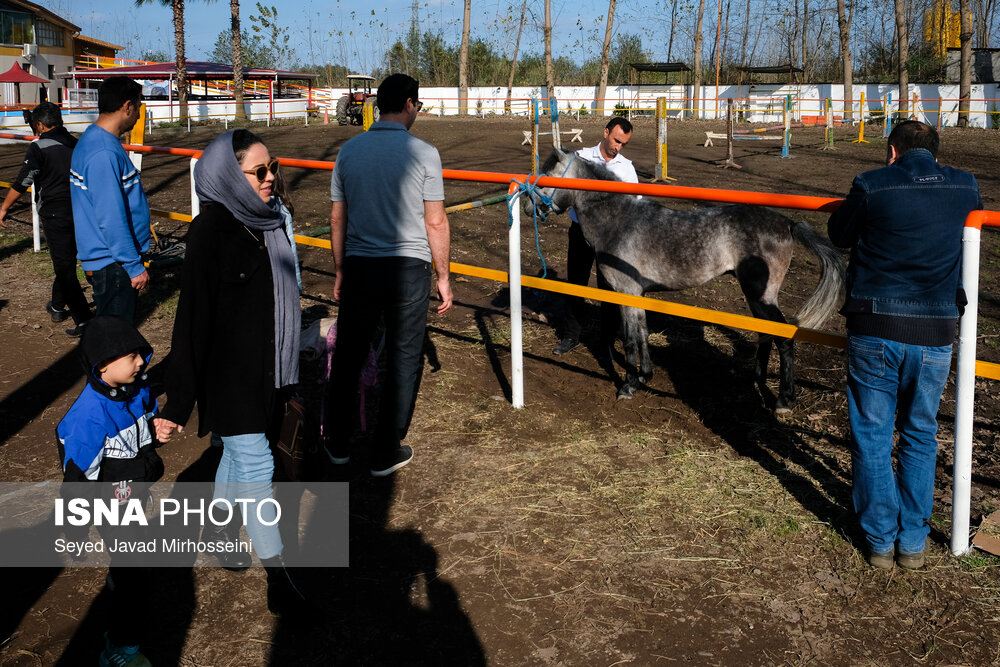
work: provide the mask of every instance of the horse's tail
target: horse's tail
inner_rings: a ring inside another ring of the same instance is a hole
[[[821,264],[821,279],[816,289],[795,316],[796,324],[806,328],[815,328],[823,324],[836,310],[843,301],[845,286],[846,265],[841,252],[826,238],[815,231],[807,222],[800,221],[791,223],[791,231],[793,238],[804,246],[818,258]]]

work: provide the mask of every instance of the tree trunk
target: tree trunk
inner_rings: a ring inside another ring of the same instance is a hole
[[[546,84],[548,97],[554,97],[554,85],[555,87],[552,57],[552,34],[551,11],[551,0],[544,0],[544,25],[543,29],[545,70]]]
[[[699,0],[699,6],[694,37],[693,70],[692,95],[692,118],[696,119],[700,118],[699,107],[701,92],[702,77],[701,66],[702,32],[705,0]]]
[[[671,61],[672,57],[672,50],[677,22],[678,0],[672,0],[671,17],[671,24],[670,35],[668,45],[667,62]]]
[[[244,91],[243,58],[241,38],[240,11],[239,0],[230,0],[231,18],[231,30],[232,52],[233,80],[235,107],[235,119],[243,121],[247,119],[244,103]]]
[[[470,31],[471,9],[471,0],[465,0],[464,5],[463,29],[459,61],[459,115],[468,115],[469,111],[468,90],[468,58]]]
[[[747,65],[747,47],[751,16],[751,0],[747,0],[746,17],[742,38],[740,56],[740,66],[741,68]]]
[[[807,28],[808,22],[808,0],[803,0],[802,24],[801,45],[801,55],[802,83],[809,83],[808,57],[807,59],[808,49],[807,38],[808,32]]]
[[[971,96],[972,62],[972,46],[973,28],[971,23],[970,0],[960,0],[960,23],[961,27],[960,34],[960,79],[958,127],[967,127],[969,123],[970,100]]]
[[[909,39],[906,18],[906,0],[894,0],[897,49],[897,67],[899,95],[897,119],[903,119],[908,116],[909,106],[908,65],[908,43]]]
[[[843,68],[844,106],[844,120],[851,120],[853,113],[853,75],[850,45],[850,31],[853,14],[854,4],[852,0],[851,11],[848,15],[845,4],[845,0],[837,0],[840,54]]]
[[[606,96],[609,65],[609,59],[610,47],[613,29],[613,22],[616,4],[616,0],[609,0],[609,6],[606,27],[606,32],[602,48],[601,59],[600,82],[597,97],[598,102],[597,107],[599,115],[605,115],[606,111],[606,104],[605,100]]]
[[[524,25],[526,10],[527,0],[524,0],[522,7],[521,17],[511,64],[511,68],[508,83],[505,104],[505,113],[511,113],[511,105],[512,89],[516,71],[517,59],[519,49],[519,45]]]
[[[186,65],[184,23],[184,0],[172,0],[171,4],[173,13],[175,45],[175,58],[177,94],[179,113],[179,120],[186,121],[188,114],[188,81]]]

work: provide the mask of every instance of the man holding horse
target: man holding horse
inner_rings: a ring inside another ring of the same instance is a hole
[[[631,139],[633,127],[627,119],[615,116],[605,126],[602,142],[595,146],[578,150],[576,156],[592,162],[602,164],[623,182],[638,183],[638,178],[631,161],[625,158],[621,152]],[[591,271],[595,261],[595,251],[585,239],[575,212],[571,210],[569,214],[571,223],[568,234],[567,279],[572,284],[586,286],[589,282]],[[585,303],[583,297],[566,297],[562,338],[552,351],[554,355],[563,355],[578,346],[582,327],[581,322],[585,314]],[[609,355],[614,342],[619,324],[619,309],[612,304],[601,303],[601,321],[600,356]],[[598,288],[611,289],[598,269]]]
[[[852,436],[853,501],[868,548],[867,561],[876,568],[892,569],[894,562],[907,569],[923,568],[932,507],[937,448],[937,412],[949,371],[959,308],[966,302],[960,284],[962,230],[968,213],[983,206],[977,183],[971,174],[936,163],[940,137],[934,128],[918,121],[904,121],[895,127],[888,140],[886,167],[858,174],[844,203],[829,219],[828,234],[835,245],[851,249],[845,305],[841,311],[847,318],[848,342],[847,397]],[[896,471],[892,465],[894,426],[899,433]]]

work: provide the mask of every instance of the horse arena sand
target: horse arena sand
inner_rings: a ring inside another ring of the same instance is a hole
[[[941,407],[941,444],[928,569],[917,572],[871,570],[862,560],[851,506],[844,356],[837,350],[797,344],[798,396],[790,415],[775,418],[752,380],[754,334],[668,317],[649,317],[655,376],[631,401],[615,401],[615,386],[586,345],[563,357],[552,357],[561,298],[532,290],[525,291],[525,409],[509,407],[508,295],[503,284],[455,275],[455,310],[429,319],[430,349],[410,438],[417,455],[412,465],[387,480],[374,483],[354,460],[344,478],[351,482],[351,568],[304,573],[323,612],[311,628],[274,619],[265,610],[263,570],[235,573],[213,568],[156,571],[145,652],[156,665],[431,664],[651,665],[656,664],[989,664],[1000,659],[1000,560],[981,552],[956,560],[948,552],[954,394],[950,384]],[[22,207],[0,238],[0,481],[36,481],[60,478],[52,431],[83,385],[73,342],[43,312],[51,280],[48,256],[31,253],[28,209]],[[705,130],[723,131],[721,122],[670,122],[669,173],[682,185],[827,196],[845,195],[855,173],[881,165],[885,140],[850,145],[855,130],[837,128],[837,151],[823,152],[823,129],[793,131],[791,159],[779,159],[780,146],[757,141],[736,145],[741,171],[717,168],[725,147],[703,148]],[[6,665],[93,664],[100,649],[104,615],[110,612],[100,569],[2,571],[0,662]],[[445,168],[524,173],[530,166],[529,147],[519,145],[527,120],[421,117],[413,133],[439,147]],[[1000,384],[978,382],[973,482],[973,523],[1000,507]],[[452,214],[453,261],[506,270],[507,221],[503,204]],[[988,209],[1000,209],[999,132],[947,129],[940,161],[975,172]],[[328,160],[361,128],[317,125],[256,128],[275,156]],[[153,287],[140,297],[141,328],[162,360],[168,351],[177,287],[177,268],[153,273]],[[187,212],[190,205],[187,158],[146,155],[142,178],[154,208]],[[1000,299],[995,295],[1000,255],[995,233],[984,233],[979,359],[1000,361]],[[327,225],[329,172],[288,168],[299,232]],[[210,479],[219,453],[194,435],[194,421],[181,438],[161,449],[169,478]],[[301,246],[306,320],[334,314],[330,252]],[[747,312],[734,278],[726,277],[664,298],[739,313]],[[792,313],[816,284],[816,265],[799,247],[782,294],[782,306]],[[564,276],[567,219],[561,215],[539,225],[540,244],[552,276]],[[645,181],[653,174],[654,121],[640,117],[627,153]],[[222,128],[198,127],[191,132],[155,129],[148,144],[202,149]],[[500,186],[448,181],[448,205],[505,192]],[[15,176],[25,147],[0,146],[0,179]],[[563,127],[583,127],[584,146],[598,143],[603,119],[563,120]],[[182,239],[187,224],[159,219],[160,236]],[[542,268],[527,237],[522,251],[527,275]],[[790,212],[824,231],[825,215]],[[596,308],[583,342],[596,344]],[[776,390],[777,355],[772,354],[770,388]],[[307,395],[315,405],[316,385],[305,382]],[[840,317],[826,328],[843,331]]]

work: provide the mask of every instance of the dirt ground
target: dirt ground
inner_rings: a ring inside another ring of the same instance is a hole
[[[532,289],[525,292],[525,409],[510,406],[508,293],[502,283],[455,276],[455,310],[429,319],[428,360],[408,441],[417,453],[413,463],[386,482],[369,479],[362,447],[347,471],[329,478],[351,482],[351,568],[304,572],[321,613],[309,626],[275,620],[266,610],[264,573],[258,568],[240,574],[212,568],[157,571],[150,592],[149,639],[142,648],[155,665],[422,664],[642,665],[665,664],[984,665],[1000,661],[1000,560],[979,551],[958,559],[949,554],[954,385],[943,401],[930,563],[922,572],[872,570],[863,562],[851,500],[843,353],[805,343],[797,346],[798,397],[790,415],[776,417],[751,378],[755,334],[663,316],[649,318],[655,377],[632,401],[616,401],[615,380],[593,358],[597,326],[585,331],[585,345],[563,357],[552,356],[562,300]],[[30,253],[29,214],[22,208],[0,241],[0,481],[49,481],[60,478],[52,431],[83,385],[73,342],[43,313],[52,276],[46,253]],[[855,129],[837,129],[837,151],[823,152],[821,129],[795,130],[790,160],[775,145],[757,141],[736,150],[742,171],[717,168],[725,148],[702,148],[705,130],[722,131],[720,123],[670,123],[669,174],[681,185],[842,197],[857,172],[880,166],[885,140],[851,145]],[[109,608],[102,570],[6,570],[0,606],[0,663],[5,665],[94,664],[100,644]],[[440,148],[444,168],[524,173],[530,166],[528,146],[519,146],[524,120],[420,118],[412,131]],[[1000,506],[1000,386],[978,382],[973,481],[973,525]],[[454,262],[506,270],[506,210],[502,205],[451,214]],[[1000,209],[999,132],[948,129],[943,132],[941,161],[974,172],[988,209]],[[359,128],[316,125],[257,128],[275,156],[329,161]],[[177,267],[153,272],[154,287],[140,297],[141,328],[161,361],[167,354],[176,299]],[[146,156],[142,177],[153,208],[189,212],[188,160],[169,156]],[[327,224],[329,173],[288,167],[300,234]],[[996,237],[985,233],[979,358],[999,362],[1000,302],[992,293],[1000,262]],[[218,452],[191,430],[161,450],[169,479],[211,479]],[[336,313],[329,251],[302,246],[306,320]],[[748,312],[733,278],[725,277],[663,298],[738,313]],[[816,266],[800,248],[781,296],[786,314],[793,313],[816,284]],[[567,219],[554,216],[538,227],[550,278],[564,276]],[[643,180],[653,177],[654,122],[641,117],[627,150]],[[201,126],[192,132],[157,129],[147,141],[155,145],[203,148],[222,128]],[[500,194],[504,186],[448,180],[448,205]],[[0,179],[14,178],[24,146],[0,146]],[[598,143],[601,119],[563,120],[563,128],[582,127],[586,146]],[[528,224],[522,251],[527,275],[541,272]],[[160,219],[156,229],[164,239],[183,240],[186,224]],[[793,212],[824,231],[826,216]],[[777,356],[772,357],[770,391],[776,391]],[[307,379],[303,390],[315,400],[316,386]],[[840,317],[826,327],[842,332]]]

